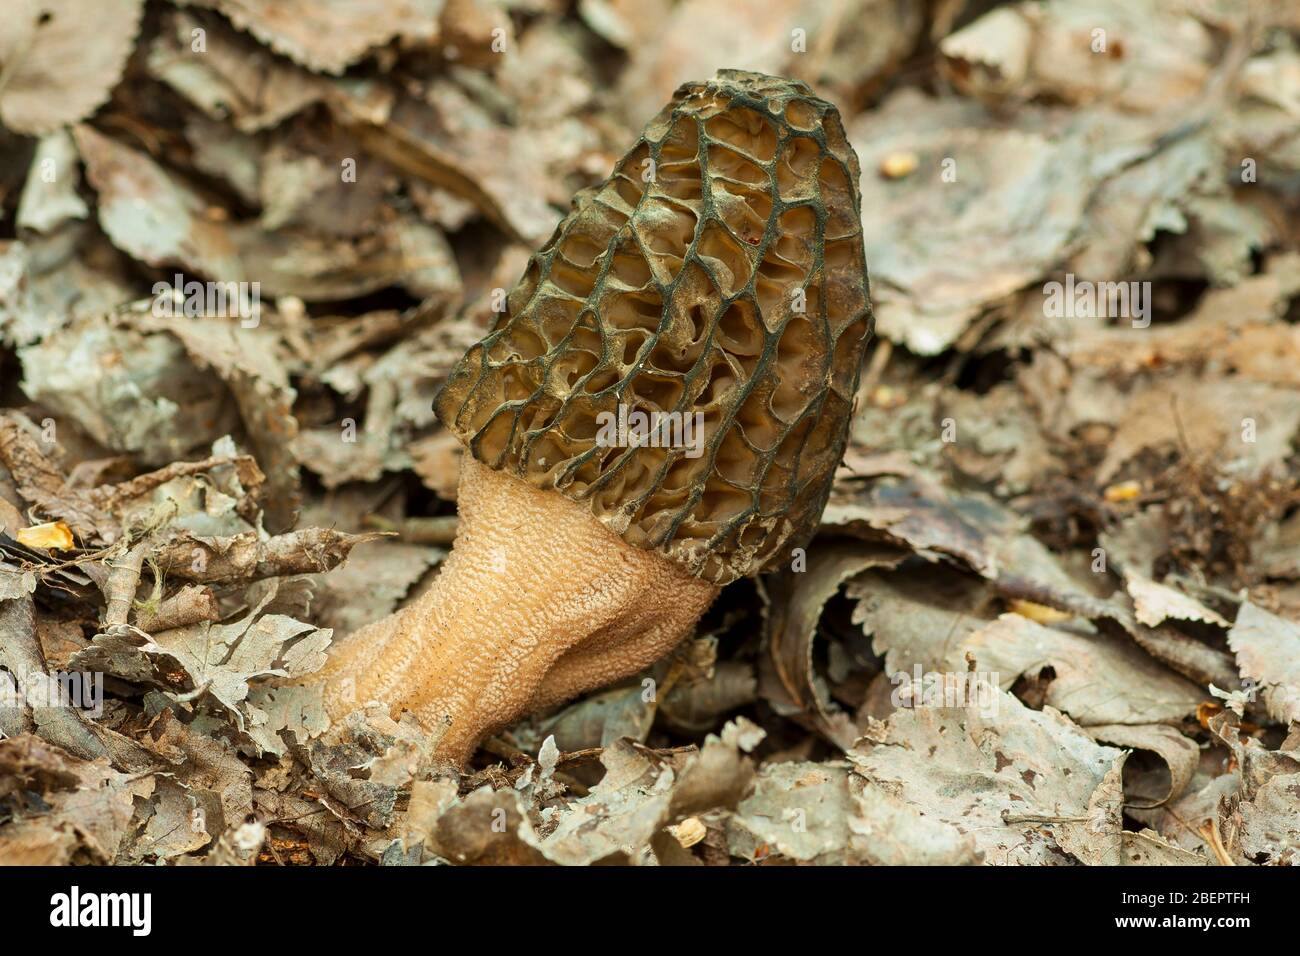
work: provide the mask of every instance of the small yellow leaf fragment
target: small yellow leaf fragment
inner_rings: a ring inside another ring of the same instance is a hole
[[[881,175],[888,179],[900,179],[906,177],[916,170],[919,164],[919,158],[916,153],[908,151],[898,151],[887,154],[882,160],[879,167]]]
[[[1103,492],[1103,496],[1106,501],[1112,503],[1117,503],[1135,500],[1141,493],[1141,484],[1136,481],[1125,481],[1108,486]]]
[[[70,528],[63,520],[35,525],[16,532],[16,541],[25,546],[53,550],[67,550],[76,546]]]
[[[696,817],[692,816],[687,818],[680,823],[666,828],[683,848],[688,848],[700,842],[706,836],[706,826]]]
[[[1008,602],[1009,609],[1015,613],[1041,624],[1049,624],[1069,620],[1072,615],[1044,605],[1021,599],[1013,599]]]

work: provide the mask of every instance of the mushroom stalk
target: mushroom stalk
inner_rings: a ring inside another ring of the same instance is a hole
[[[460,523],[454,547],[429,591],[402,611],[363,628],[342,641],[315,679],[323,681],[326,712],[333,721],[375,700],[395,716],[406,709],[437,739],[436,755],[457,763],[467,760],[480,739],[523,715],[633,674],[659,659],[688,634],[719,591],[715,585],[687,573],[679,564],[655,552],[628,545],[579,504],[464,457],[459,494]]]

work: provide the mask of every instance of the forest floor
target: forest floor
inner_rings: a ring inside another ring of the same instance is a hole
[[[312,18],[275,16],[262,0],[34,0],[41,16],[0,21],[0,693],[0,863],[694,863],[1295,864],[1300,858],[1300,17],[1295,4],[1198,0],[1017,3],[765,0],[761,21],[733,0],[432,0],[316,7]],[[677,85],[727,67],[798,77],[838,107],[861,166],[862,216],[876,322],[847,451],[819,532],[795,568],[728,587],[692,637],[647,673],[492,736],[462,772],[437,765],[418,726],[373,710],[331,727],[310,703],[267,682],[319,668],[330,643],[427,589],[454,536],[460,446],[433,419],[432,396],[581,188],[600,182]],[[256,318],[207,303],[167,315],[195,278],[258,297]]]

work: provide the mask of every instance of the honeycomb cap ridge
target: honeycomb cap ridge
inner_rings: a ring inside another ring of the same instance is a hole
[[[683,84],[602,184],[579,192],[551,238],[535,253],[487,335],[462,356],[435,399],[435,413],[479,461],[588,505],[596,518],[636,547],[657,550],[717,585],[773,567],[814,533],[845,445],[862,359],[873,324],[861,226],[858,161],[845,136],[838,112],[799,81],[725,69],[709,81]]]

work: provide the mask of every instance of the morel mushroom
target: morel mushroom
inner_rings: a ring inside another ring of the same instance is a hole
[[[326,709],[333,720],[376,699],[395,715],[405,709],[440,737],[438,754],[463,763],[483,736],[530,712],[636,673],[667,652],[692,630],[723,584],[782,564],[815,530],[845,443],[858,376],[871,326],[857,184],[859,168],[836,111],[798,81],[724,70],[710,82],[684,84],[601,186],[581,192],[545,247],[534,255],[490,333],[463,356],[434,402],[437,417],[466,447],[459,494],[460,524],[454,547],[431,591],[402,611],[357,632],[335,649],[323,673]]]

